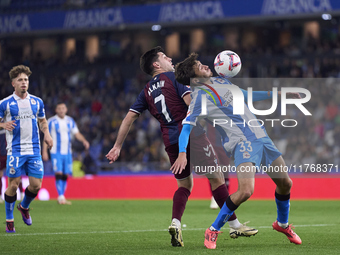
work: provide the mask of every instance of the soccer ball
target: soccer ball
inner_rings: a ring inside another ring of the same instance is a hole
[[[214,61],[214,67],[217,74],[221,76],[226,78],[230,78],[236,76],[239,72],[241,70],[241,66],[242,66],[240,57],[234,52],[232,51],[226,50],[221,52],[220,52],[216,57]]]

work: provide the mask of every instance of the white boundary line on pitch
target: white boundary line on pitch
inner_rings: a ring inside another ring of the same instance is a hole
[[[161,232],[169,230],[167,229],[158,230],[154,229],[151,229],[147,230],[131,230],[111,231],[100,231],[80,232],[66,232],[46,233],[25,233],[27,234],[12,233],[0,234],[0,237],[19,236],[30,236],[51,235],[66,235],[87,234],[105,234],[126,233],[130,233],[151,232]],[[293,225],[296,227],[323,227],[334,226],[338,224],[312,224],[310,225]],[[197,231],[206,230],[206,228],[184,228],[181,230],[190,231]],[[269,228],[273,228],[270,226],[260,226],[256,227],[255,225],[255,228],[264,229]],[[223,228],[227,230],[227,227]]]

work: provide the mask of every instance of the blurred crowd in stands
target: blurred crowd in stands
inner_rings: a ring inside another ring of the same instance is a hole
[[[138,118],[127,137],[117,163],[109,165],[105,156],[114,144],[120,124],[139,93],[150,78],[139,70],[139,58],[143,53],[139,47],[130,46],[113,56],[100,57],[92,63],[74,53],[65,63],[57,58],[43,60],[37,55],[23,61],[7,58],[0,62],[0,99],[14,92],[7,74],[12,66],[22,63],[29,66],[33,72],[30,81],[29,92],[42,98],[45,102],[46,114],[48,118],[54,115],[54,107],[60,100],[68,105],[68,114],[75,119],[81,132],[91,144],[90,151],[85,153],[81,144],[74,143],[75,158],[85,162],[85,171],[92,172],[114,169],[119,170],[129,169],[135,171],[168,169],[169,165],[165,153],[158,122],[147,112]],[[339,112],[340,92],[340,39],[337,37],[331,40],[319,41],[311,38],[299,44],[282,47],[269,45],[260,47],[230,49],[240,54],[243,64],[239,77],[264,78],[324,78],[306,80],[301,86],[307,88],[311,93],[312,98],[306,106],[313,116],[304,116],[300,110],[293,106],[289,108],[287,116],[281,116],[279,108],[271,117],[281,119],[295,118],[298,122],[297,128],[285,128],[278,124],[273,127],[266,121],[267,131],[282,152],[287,163],[292,164],[318,163],[339,164],[340,154],[340,116]],[[199,52],[202,62],[212,66],[216,54],[229,47],[228,45],[211,47],[207,44]],[[272,85],[264,87],[260,81],[253,90],[271,90]],[[190,51],[184,50],[179,58],[172,60],[176,63],[186,57]],[[264,104],[265,109],[270,109],[271,100]]]

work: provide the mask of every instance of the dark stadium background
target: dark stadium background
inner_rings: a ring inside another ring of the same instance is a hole
[[[134,198],[136,194],[128,193],[128,186],[141,185],[147,188],[155,179],[163,180],[164,193],[159,192],[161,198],[170,198],[175,188],[173,177],[168,174],[169,164],[164,150],[158,122],[145,112],[135,123],[126,140],[118,161],[110,166],[105,156],[113,145],[121,122],[137,95],[150,78],[139,70],[139,58],[142,53],[154,46],[161,45],[175,63],[182,60],[192,51],[199,53],[201,62],[212,65],[216,54],[225,49],[234,50],[241,57],[243,65],[239,78],[323,78],[319,84],[312,88],[312,99],[308,106],[314,117],[301,120],[300,125],[289,133],[281,127],[267,129],[270,137],[280,146],[287,164],[340,164],[340,116],[339,112],[340,86],[333,80],[340,77],[340,2],[336,0],[302,1],[258,0],[185,1],[169,0],[159,1],[85,0],[0,0],[0,100],[13,92],[8,73],[12,65],[27,64],[32,70],[29,92],[42,98],[45,103],[47,117],[54,115],[54,105],[63,100],[69,108],[68,114],[76,120],[79,128],[91,145],[89,152],[84,152],[81,144],[74,143],[75,176],[70,182],[67,194],[68,198]],[[322,179],[298,177],[300,190],[296,191],[299,198],[340,198],[340,193],[327,192],[335,188],[337,174]],[[45,168],[46,177],[43,184],[52,199],[56,197],[51,166],[47,161]],[[102,193],[86,193],[86,187],[100,187],[103,181],[107,187]],[[302,188],[309,185],[323,187],[323,193],[316,191],[307,195]],[[208,188],[195,196],[206,198],[210,196]],[[156,198],[149,193],[142,193],[137,198]],[[262,190],[256,198],[266,198],[266,190]],[[199,179],[202,184],[208,187],[207,181]],[[296,108],[291,114],[298,115]]]

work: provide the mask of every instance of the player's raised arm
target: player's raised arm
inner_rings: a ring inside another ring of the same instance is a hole
[[[187,164],[186,149],[188,144],[189,138],[190,133],[193,126],[194,125],[187,124],[183,124],[183,127],[181,133],[179,137],[179,153],[178,157],[175,162],[170,169],[174,174],[181,174],[181,173],[185,168]]]
[[[121,149],[127,135],[133,123],[139,116],[140,115],[134,112],[130,111],[129,111],[123,121],[119,129],[116,141],[113,147],[108,153],[106,156],[107,159],[110,160],[110,164],[117,160],[120,154]]]

